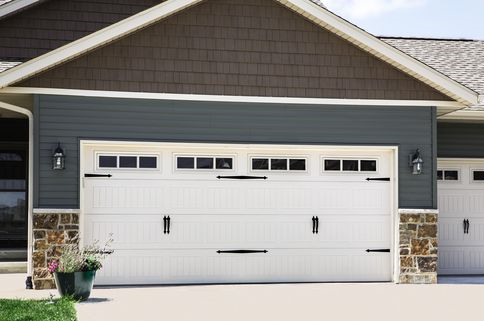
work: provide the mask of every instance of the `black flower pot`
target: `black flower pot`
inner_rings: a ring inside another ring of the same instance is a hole
[[[85,272],[77,272],[67,273],[55,272],[54,275],[56,286],[60,295],[63,297],[67,296],[79,301],[84,301],[88,299],[91,291],[93,287],[96,271],[87,271]]]

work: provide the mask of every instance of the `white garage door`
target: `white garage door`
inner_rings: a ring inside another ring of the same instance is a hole
[[[88,242],[105,239],[109,233],[113,233],[115,251],[97,277],[97,284],[142,284],[264,282],[354,281],[390,281],[392,277],[392,183],[392,154],[391,150],[300,148],[283,149],[275,146],[159,145],[107,145],[85,144],[83,150],[82,194],[84,239]]]
[[[484,160],[439,160],[438,182],[439,208],[439,274],[484,274]]]

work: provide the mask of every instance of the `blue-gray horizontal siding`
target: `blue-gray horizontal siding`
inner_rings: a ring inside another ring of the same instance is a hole
[[[294,105],[173,101],[75,97],[40,95],[36,101],[36,114],[37,118],[36,135],[37,142],[36,161],[38,168],[37,187],[35,193],[35,207],[79,207],[79,140],[84,139],[157,141],[212,142],[282,144],[306,144],[399,145],[399,206],[409,208],[435,208],[435,194],[432,176],[433,168],[433,143],[432,132],[434,109],[430,107],[385,107]],[[411,175],[408,165],[408,155],[417,148],[421,148],[426,167],[425,174],[418,176]],[[58,140],[66,151],[66,171],[54,171],[50,169],[51,155]]]
[[[438,124],[438,139],[437,148],[438,157],[447,158],[484,158],[484,124],[456,123],[445,122]]]

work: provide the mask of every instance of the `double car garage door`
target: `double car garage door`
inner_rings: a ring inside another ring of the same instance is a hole
[[[392,151],[381,149],[307,148],[283,148],[275,146],[117,144],[83,144],[82,185],[82,221],[84,241],[103,240],[112,232],[115,251],[97,277],[97,284],[153,284],[269,282],[352,281],[391,281],[392,275],[392,218]]]

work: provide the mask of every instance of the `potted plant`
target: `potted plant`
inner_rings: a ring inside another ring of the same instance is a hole
[[[113,252],[109,247],[112,242],[111,238],[106,241],[103,247],[99,246],[97,241],[81,249],[77,240],[70,244],[65,245],[62,250],[62,254],[57,258],[51,260],[48,264],[48,269],[54,276],[57,289],[62,297],[69,297],[79,301],[84,301],[89,298],[94,282],[96,271],[102,268],[102,263],[107,256]]]

